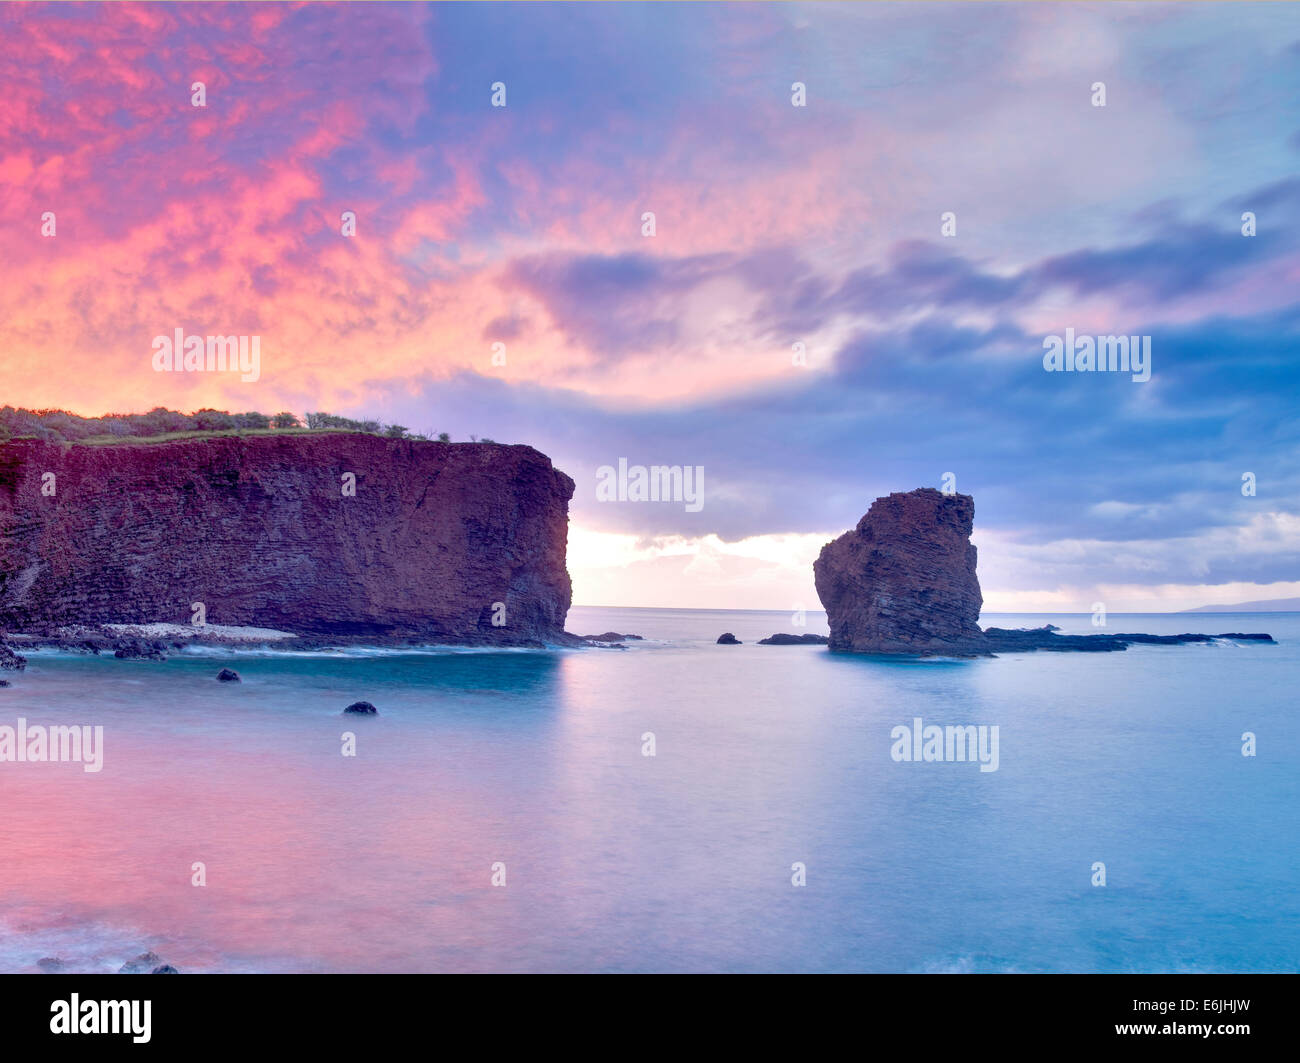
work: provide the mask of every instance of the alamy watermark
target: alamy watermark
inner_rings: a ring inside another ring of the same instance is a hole
[[[911,727],[902,723],[892,728],[890,736],[894,741],[890,751],[891,758],[896,762],[979,762],[981,773],[996,772],[999,766],[999,725],[974,725],[952,726],[924,725],[921,717],[915,717]]]
[[[172,336],[158,335],[152,340],[152,368],[158,372],[238,372],[243,382],[256,382],[260,375],[260,336],[235,335],[213,336],[185,335],[184,329],[177,327]]]
[[[627,458],[619,458],[617,467],[605,465],[598,468],[596,495],[598,502],[682,502],[686,512],[694,513],[702,511],[704,470],[702,466],[659,466],[629,465]]]
[[[1066,328],[1064,337],[1050,334],[1043,341],[1043,368],[1049,372],[1112,372],[1131,373],[1133,382],[1146,382],[1151,378],[1151,336],[1076,336],[1073,328]]]
[[[97,773],[103,768],[103,726],[54,725],[48,728],[42,725],[29,725],[25,717],[18,717],[17,726],[0,725],[0,763],[82,763],[84,772]]]
[[[151,1000],[81,1000],[78,993],[72,993],[68,999],[56,999],[50,1006],[51,1016],[49,1027],[51,1034],[93,1034],[132,1035],[133,1043],[148,1043],[151,1038]]]

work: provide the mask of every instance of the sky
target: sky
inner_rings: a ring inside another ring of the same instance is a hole
[[[93,415],[153,408],[324,411],[538,447],[575,480],[568,554],[576,604],[815,610],[811,565],[821,545],[854,525],[877,496],[928,485],[972,494],[986,612],[1160,611],[1300,594],[1300,9],[1291,4],[462,4],[0,5],[0,402]],[[259,336],[259,375],[154,370],[152,340],[174,333]],[[1151,374],[1046,371],[1044,340],[1072,334],[1149,336]],[[603,499],[601,469],[619,464],[702,469],[701,505]]]

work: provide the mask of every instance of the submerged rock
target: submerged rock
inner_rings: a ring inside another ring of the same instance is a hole
[[[119,974],[140,974],[149,972],[161,963],[161,957],[152,951],[148,951],[125,963],[119,970]]]
[[[120,659],[137,659],[166,660],[163,643],[134,639],[128,639],[118,643],[113,656]]]
[[[725,632],[716,640],[716,644],[723,645],[739,645],[743,643],[736,639],[733,633],[729,632]]]
[[[344,714],[367,715],[377,715],[377,709],[374,705],[366,701],[357,701],[346,707],[343,711]]]
[[[0,642],[0,670],[9,670],[20,671],[25,669],[28,659],[17,653],[6,645]]]
[[[232,669],[226,668],[222,668],[216,676],[217,681],[222,682],[233,682],[237,683],[242,681],[240,675]]]
[[[643,640],[642,636],[630,633],[626,634],[621,634],[610,631],[599,635],[580,636],[586,641],[605,643],[618,642],[629,640]]]
[[[175,974],[180,973],[177,968],[169,964],[164,964],[154,968],[150,973],[153,974]]]
[[[42,971],[46,973],[59,973],[64,971],[67,967],[66,961],[53,957],[43,957],[37,961],[36,966]]]
[[[1056,627],[1049,625],[1035,629],[1012,629],[990,628],[985,630],[984,652],[1043,651],[1112,652],[1125,650],[1132,644],[1167,645],[1184,645],[1236,640],[1275,643],[1274,639],[1268,634],[1225,633],[1216,635],[1187,633],[1175,635],[1158,635],[1131,633],[1076,635],[1060,635]]]
[[[795,635],[784,633],[775,633],[767,638],[759,640],[759,645],[786,645],[809,644],[828,645],[829,637],[811,633],[799,635]]]

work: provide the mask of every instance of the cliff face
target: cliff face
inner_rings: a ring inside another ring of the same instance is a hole
[[[567,509],[575,484],[532,447],[394,440],[357,433],[185,439],[155,444],[71,445],[22,440],[0,444],[0,628],[30,631],[77,623],[191,623],[193,602],[204,602],[207,624],[258,626],[329,637],[513,644],[561,639],[572,590],[566,567]],[[355,497],[342,490],[347,473],[355,475]]]
[[[831,650],[871,653],[935,654],[972,652],[985,638],[978,624],[982,598],[976,572],[976,549],[969,540],[973,524],[974,506],[972,497],[925,488],[877,499],[855,528],[824,546],[814,566],[815,586],[829,618]]]

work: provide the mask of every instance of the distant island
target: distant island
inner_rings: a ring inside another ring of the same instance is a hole
[[[1207,605],[1177,612],[1181,613],[1233,613],[1256,612],[1287,612],[1300,611],[1300,598],[1284,598],[1276,599],[1244,602],[1227,605]]]

